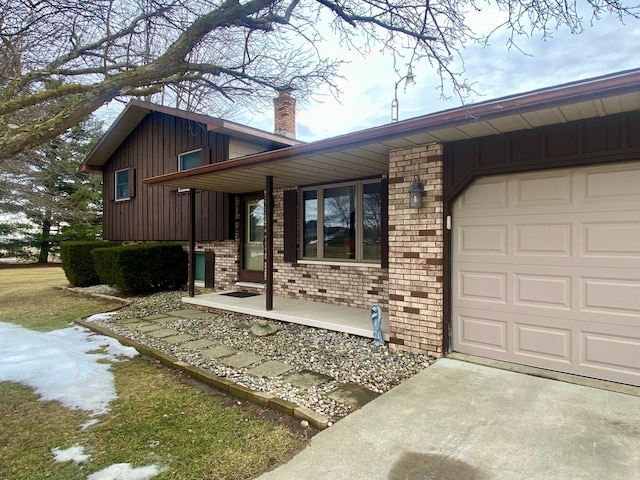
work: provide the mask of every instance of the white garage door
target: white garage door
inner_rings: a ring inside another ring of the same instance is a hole
[[[453,350],[460,352],[640,386],[640,162],[487,177],[477,180],[455,203],[453,217],[453,263],[452,286]]]

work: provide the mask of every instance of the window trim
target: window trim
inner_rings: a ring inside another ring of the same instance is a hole
[[[129,201],[132,197],[131,192],[131,181],[132,169],[128,167],[129,168],[119,169],[114,172],[114,200],[117,202]],[[119,187],[118,178],[118,174],[125,171],[128,172],[127,185],[127,196],[119,197],[118,192],[118,185]]]
[[[363,185],[368,184],[379,184],[383,195],[382,178],[370,178],[360,180],[315,185],[301,188],[299,200],[301,212],[299,224],[300,238],[300,254],[299,259],[300,263],[316,263],[327,264],[380,266],[382,261],[383,235],[384,230],[381,224],[381,236],[380,241],[381,249],[379,259],[364,259],[364,224]],[[355,258],[329,258],[324,256],[324,190],[328,188],[337,188],[355,186],[355,223],[356,227],[355,234]],[[304,194],[308,191],[315,191],[317,204],[317,256],[304,256],[304,239],[305,207]],[[381,218],[383,206],[381,198]]]
[[[183,156],[191,154],[197,152],[201,152],[200,157],[200,162],[199,166],[202,166],[202,160],[203,160],[202,156],[203,148],[199,148],[188,151],[182,152],[177,155],[177,171],[180,172],[190,170],[198,167],[194,167],[187,169],[181,169],[181,160]],[[176,190],[180,193],[185,193],[191,190],[188,188],[179,188]]]

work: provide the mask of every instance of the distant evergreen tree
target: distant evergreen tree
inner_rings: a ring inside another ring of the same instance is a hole
[[[56,252],[60,241],[67,240],[87,240],[99,238],[101,233],[102,195],[101,176],[78,172],[79,165],[102,133],[101,124],[92,119],[71,128],[68,132],[36,149],[22,153],[11,161],[4,164],[0,176],[0,253],[7,256],[31,259],[37,258],[38,263],[47,263],[51,254]]]

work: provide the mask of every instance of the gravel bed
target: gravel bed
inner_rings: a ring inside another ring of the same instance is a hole
[[[220,314],[202,313],[202,317],[191,319],[177,318],[161,325],[200,339],[207,339],[217,345],[223,345],[265,356],[263,362],[274,360],[290,365],[294,369],[277,377],[258,377],[246,373],[257,364],[244,368],[231,368],[218,359],[211,359],[194,350],[190,350],[181,345],[171,345],[118,322],[126,318],[138,318],[160,313],[167,313],[185,308],[181,301],[185,293],[173,291],[128,298],[132,303],[124,307],[108,319],[98,322],[119,334],[172,355],[181,360],[251,389],[266,392],[299,405],[307,407],[335,421],[351,413],[355,407],[330,398],[328,394],[341,384],[350,383],[356,384],[374,392],[383,393],[427,367],[435,360],[431,357],[392,350],[387,345],[375,346],[370,339],[337,332],[270,320],[270,324],[277,327],[277,333],[264,337],[256,336],[249,330],[257,318],[232,313]],[[282,379],[289,374],[308,370],[330,376],[334,379],[315,387],[304,388],[291,385]],[[87,293],[114,294],[110,287],[99,286],[82,289]]]

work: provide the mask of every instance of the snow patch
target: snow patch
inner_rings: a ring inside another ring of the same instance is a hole
[[[104,321],[109,320],[111,316],[115,315],[118,312],[104,312],[106,313],[101,313],[92,315],[86,318],[85,321],[89,322],[93,322]]]
[[[52,452],[55,456],[54,460],[61,463],[71,461],[77,464],[81,464],[85,463],[90,460],[90,455],[85,453],[85,447],[81,446],[74,446],[65,450],[61,450],[57,448],[52,449]]]
[[[81,425],[81,430],[86,430],[92,426],[101,422],[100,421],[98,418],[93,418]]]
[[[133,357],[138,354],[134,348],[122,346],[117,340],[76,327],[67,328],[44,333],[29,330],[17,325],[0,322],[0,381],[12,381],[21,383],[31,387],[45,400],[58,400],[68,408],[87,410],[97,415],[108,411],[108,404],[116,398],[113,376],[108,362],[117,361],[119,356]],[[104,353],[87,353],[105,349]]]
[[[136,468],[132,468],[130,464],[124,463],[115,464],[100,471],[89,475],[86,480],[148,480],[162,472],[165,469],[155,465]]]

